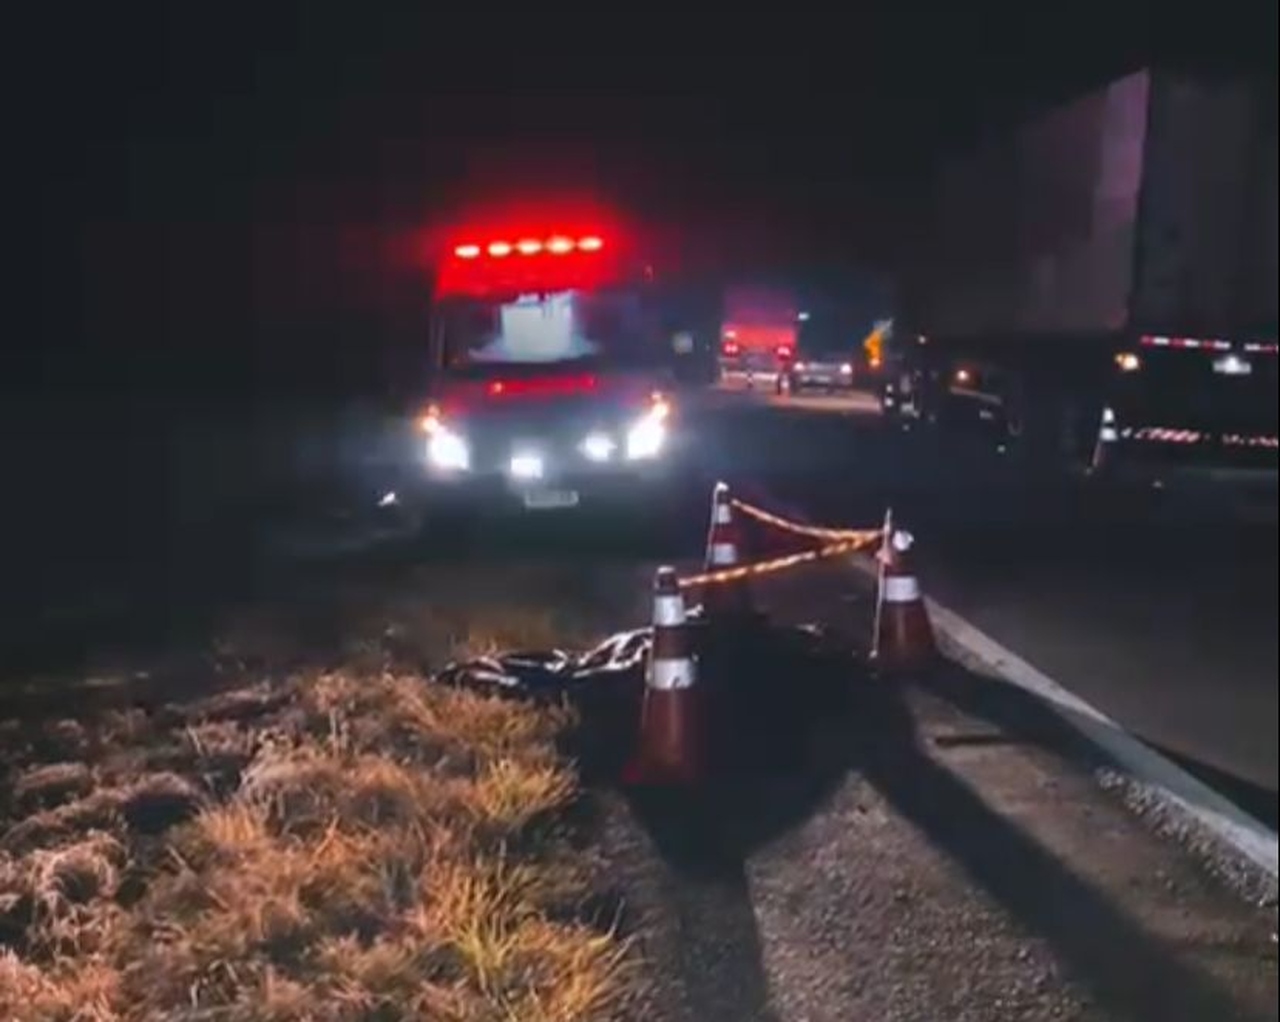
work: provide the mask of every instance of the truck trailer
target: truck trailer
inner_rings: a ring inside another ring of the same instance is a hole
[[[1010,131],[995,133],[962,156],[946,161],[933,181],[926,220],[901,265],[901,301],[892,344],[886,353],[885,412],[905,423],[995,422],[1002,439],[1042,463],[1053,460],[1086,467],[1094,475],[1162,483],[1173,473],[1239,468],[1275,474],[1277,447],[1277,92],[1275,78],[1208,76],[1147,69],[1128,75]]]

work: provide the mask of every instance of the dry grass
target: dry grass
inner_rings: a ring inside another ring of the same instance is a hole
[[[385,665],[370,673],[347,669],[308,673],[153,710],[125,709],[45,727],[38,742],[13,747],[0,800],[0,1018],[17,1022],[179,1019],[569,1022],[608,1016],[629,982],[625,946],[586,913],[593,879],[567,844],[560,812],[577,797],[576,777],[557,752],[556,740],[573,715],[430,684]],[[454,648],[546,642],[546,622],[517,615],[498,637],[449,627]]]

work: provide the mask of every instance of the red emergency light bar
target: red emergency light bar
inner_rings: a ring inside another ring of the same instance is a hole
[[[551,225],[539,226],[474,228],[455,236],[456,241],[445,250],[449,254],[440,262],[436,285],[436,296],[485,297],[526,292],[559,291],[597,287],[628,278],[623,246],[615,237],[616,231],[602,230],[596,226]]]
[[[576,252],[598,252],[604,247],[604,240],[595,234],[575,238],[565,235],[554,235],[546,238],[527,237],[514,241],[499,239],[490,241],[483,245],[470,242],[458,245],[454,249],[454,255],[460,259],[473,260],[485,255],[495,259],[505,258],[513,255],[530,256],[545,254],[552,255],[566,255]]]

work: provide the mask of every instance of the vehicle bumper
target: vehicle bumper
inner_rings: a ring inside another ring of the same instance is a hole
[[[1162,457],[1156,452],[1128,449],[1121,444],[1095,463],[1089,475],[1097,482],[1117,492],[1157,494],[1165,501],[1187,508],[1242,511],[1246,517],[1274,521],[1280,493],[1280,474],[1274,456],[1194,459]]]
[[[499,515],[518,513],[545,514],[579,509],[642,508],[658,493],[663,493],[676,484],[673,465],[656,461],[609,470],[554,474],[535,481],[516,480],[500,473],[459,474],[452,476],[432,475],[424,471],[420,477],[404,484],[396,494],[396,504],[427,512]]]
[[[796,389],[850,390],[855,388],[855,381],[852,375],[827,375],[813,376],[797,374],[793,374],[791,378],[793,386]]]

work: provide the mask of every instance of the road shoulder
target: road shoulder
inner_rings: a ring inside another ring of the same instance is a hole
[[[829,701],[833,678],[794,671],[755,683],[739,674],[734,703],[717,725],[732,729],[742,744],[763,747],[792,733],[798,707],[810,706],[811,745],[825,748],[821,762],[766,758],[677,807],[658,810],[617,798],[610,803],[609,846],[627,898],[638,910],[643,951],[664,981],[647,1017],[838,1020],[854,1018],[979,1020],[1274,1019],[1276,1000],[1275,905],[1245,902],[1175,843],[1161,839],[1095,782],[1092,752],[1035,698],[951,662],[920,686],[890,686],[846,659],[838,684],[848,699],[837,712]],[[838,618],[850,634],[861,633],[870,620],[867,588],[841,566],[793,574],[758,590],[759,602],[785,621]]]

